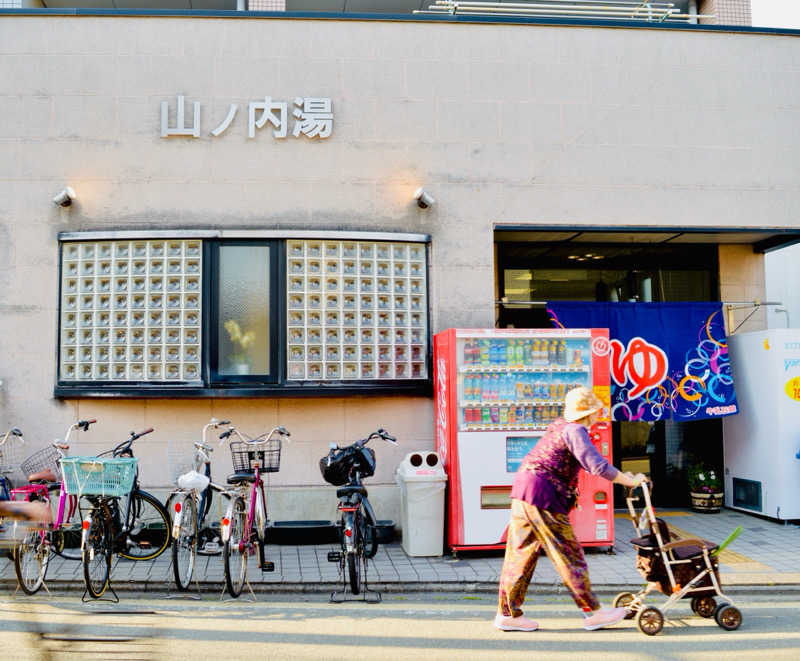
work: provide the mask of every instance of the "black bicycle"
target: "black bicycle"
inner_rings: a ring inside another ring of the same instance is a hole
[[[96,457],[67,457],[61,460],[64,477],[68,492],[85,497],[92,505],[83,520],[82,553],[84,579],[88,594],[94,598],[100,598],[109,587],[112,557],[114,553],[131,560],[148,560],[156,558],[167,549],[170,541],[170,518],[166,509],[158,499],[139,488],[138,470],[132,449],[133,441],[154,430],[150,428],[139,433],[132,432],[128,439],[111,450]],[[124,498],[126,502],[123,508],[120,501]]]
[[[358,595],[362,588],[362,571],[366,576],[366,561],[376,555],[378,548],[377,520],[368,498],[368,493],[361,480],[374,474],[376,465],[374,450],[365,446],[376,437],[396,445],[397,440],[383,429],[379,429],[365,438],[345,447],[332,444],[329,453],[320,460],[320,468],[323,478],[329,483],[340,487],[335,494],[339,500],[338,511],[342,514],[338,523],[340,531],[341,552],[329,552],[328,561],[339,562],[342,576],[346,568],[352,594]]]

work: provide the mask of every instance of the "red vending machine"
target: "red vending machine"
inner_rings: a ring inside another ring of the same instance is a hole
[[[552,420],[561,415],[565,393],[574,386],[589,386],[606,404],[603,418],[589,430],[595,447],[611,461],[611,426],[607,416],[610,402],[608,329],[449,329],[434,336],[434,358],[436,445],[448,475],[448,544],[453,551],[502,548],[509,517],[511,484],[523,457],[532,449]],[[580,471],[578,506],[570,516],[579,540],[584,546],[614,546],[613,492],[609,481]]]

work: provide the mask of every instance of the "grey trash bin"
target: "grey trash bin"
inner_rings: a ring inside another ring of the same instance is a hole
[[[401,512],[402,546],[408,556],[441,556],[443,552],[444,528],[444,497],[447,478],[440,458],[436,452],[412,452],[407,455],[396,470],[396,479],[401,491]]]

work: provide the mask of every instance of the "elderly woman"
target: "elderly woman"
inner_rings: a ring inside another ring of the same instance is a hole
[[[539,624],[523,616],[521,607],[536,566],[540,549],[544,549],[584,616],[583,627],[587,630],[594,630],[615,624],[625,618],[625,608],[602,608],[591,587],[582,548],[576,537],[567,516],[575,501],[578,474],[581,469],[632,488],[646,479],[645,475],[619,472],[599,453],[590,441],[588,428],[598,420],[604,404],[589,388],[579,386],[566,393],[564,415],[550,424],[545,434],[523,460],[515,477],[511,493],[512,503],[504,562],[500,579],[498,611],[494,626],[504,631],[535,631]]]

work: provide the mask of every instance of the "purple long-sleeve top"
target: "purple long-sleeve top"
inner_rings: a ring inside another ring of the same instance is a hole
[[[568,513],[577,490],[578,475],[581,468],[594,475],[613,480],[619,472],[592,444],[586,427],[558,418],[548,428],[544,435],[530,452],[524,457],[516,474],[510,496],[551,512]]]

